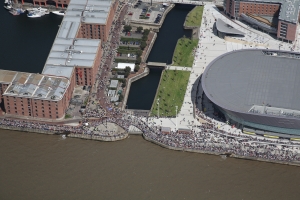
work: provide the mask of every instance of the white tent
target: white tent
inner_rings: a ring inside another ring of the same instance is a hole
[[[135,71],[134,70],[135,64],[133,63],[118,63],[117,67],[115,68],[121,69],[125,69],[126,67],[130,67],[131,68],[131,72]]]

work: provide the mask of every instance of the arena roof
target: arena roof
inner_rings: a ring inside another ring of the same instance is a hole
[[[256,50],[249,49],[230,52],[222,55],[217,58],[208,65],[202,76],[202,86],[207,97],[216,104],[225,109],[240,112],[247,112],[268,114],[277,115],[293,115],[293,117],[300,117],[300,67],[300,54],[290,52],[271,50]]]

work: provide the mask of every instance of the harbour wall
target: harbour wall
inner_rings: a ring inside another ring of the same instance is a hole
[[[30,132],[38,133],[47,134],[52,134],[50,135],[57,134],[62,134],[65,132],[63,131],[48,130],[34,129],[28,128],[16,127],[1,125],[0,124],[0,129],[12,130],[15,131]]]
[[[155,43],[155,41],[157,37],[157,33],[154,33],[154,35],[149,45],[146,53],[142,59],[142,62],[146,62],[147,59],[150,53],[154,43]]]
[[[282,161],[270,160],[259,158],[251,157],[247,156],[243,156],[237,155],[227,152],[221,152],[205,151],[193,149],[184,148],[172,147],[154,140],[148,137],[144,134],[143,135],[144,139],[155,144],[168,149],[172,150],[190,152],[195,153],[199,153],[213,155],[221,156],[222,155],[230,155],[229,157],[233,158],[250,160],[264,162],[272,163],[277,164],[281,164],[295,166],[300,166],[300,162],[288,162]]]
[[[127,138],[128,137],[128,133],[125,133],[113,136],[104,136],[96,135],[80,134],[72,133],[67,135],[69,136],[67,137],[76,138],[91,140],[95,140],[108,142],[112,142],[122,140]]]

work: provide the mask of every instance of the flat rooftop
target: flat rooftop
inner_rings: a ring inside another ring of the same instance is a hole
[[[56,76],[61,76],[62,72],[66,78],[71,78],[72,73],[70,73],[70,70],[63,70],[63,68],[68,67],[73,67],[77,66],[82,67],[93,67],[94,62],[98,51],[98,49],[101,45],[101,40],[93,39],[82,39],[76,38],[77,33],[80,27],[80,23],[97,24],[106,24],[109,12],[114,1],[108,0],[71,0],[69,4],[65,15],[63,19],[56,37],[46,62],[44,68],[43,73],[50,74]],[[49,72],[49,66],[56,66],[56,69]]]
[[[300,110],[300,65],[300,54],[289,52],[273,50],[258,50],[248,49],[230,52],[222,55],[217,58],[210,63],[203,74],[202,79],[202,86],[207,96],[216,104],[225,109],[240,112],[257,112],[261,106],[268,107],[264,112],[280,112],[282,114]]]
[[[10,72],[15,75],[11,80],[11,82],[3,94],[5,96],[12,96],[28,98],[42,99],[45,100],[57,101],[62,99],[70,83],[69,79],[62,77],[57,77],[39,74],[28,73],[18,72]]]
[[[281,4],[279,15],[279,19],[285,21],[294,23],[298,23],[299,8],[300,4],[300,0],[242,0],[243,2],[247,2],[264,3],[268,3]]]

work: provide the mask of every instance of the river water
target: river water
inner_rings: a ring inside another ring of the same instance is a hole
[[[68,138],[63,140],[60,136],[8,131],[1,130],[0,135],[0,199],[28,199],[32,200],[75,199],[191,199],[237,199],[241,200],[256,199],[272,200],[277,199],[299,199],[300,193],[299,189],[300,179],[299,167],[228,158],[224,160],[220,157],[200,154],[168,150],[148,142],[140,136],[133,136],[120,142],[102,142]]]
[[[240,199],[267,199],[299,199],[300,191],[299,192],[300,178],[299,167],[274,164],[228,158],[224,160],[218,156],[214,156],[168,150],[148,142],[140,136],[133,136],[120,142],[102,142],[68,138],[64,140],[59,136],[2,130],[0,129],[0,200],[28,199],[32,200],[75,199],[156,199]],[[58,28],[60,19],[50,15],[36,20],[42,20],[33,22],[19,16],[6,15],[3,9],[0,9],[2,29],[0,29],[1,68],[34,72],[34,70],[41,72],[44,61],[42,57],[46,59],[55,36],[48,27]],[[23,53],[28,56],[18,57]],[[35,24],[29,29],[31,23]],[[27,52],[29,47],[31,52]]]

